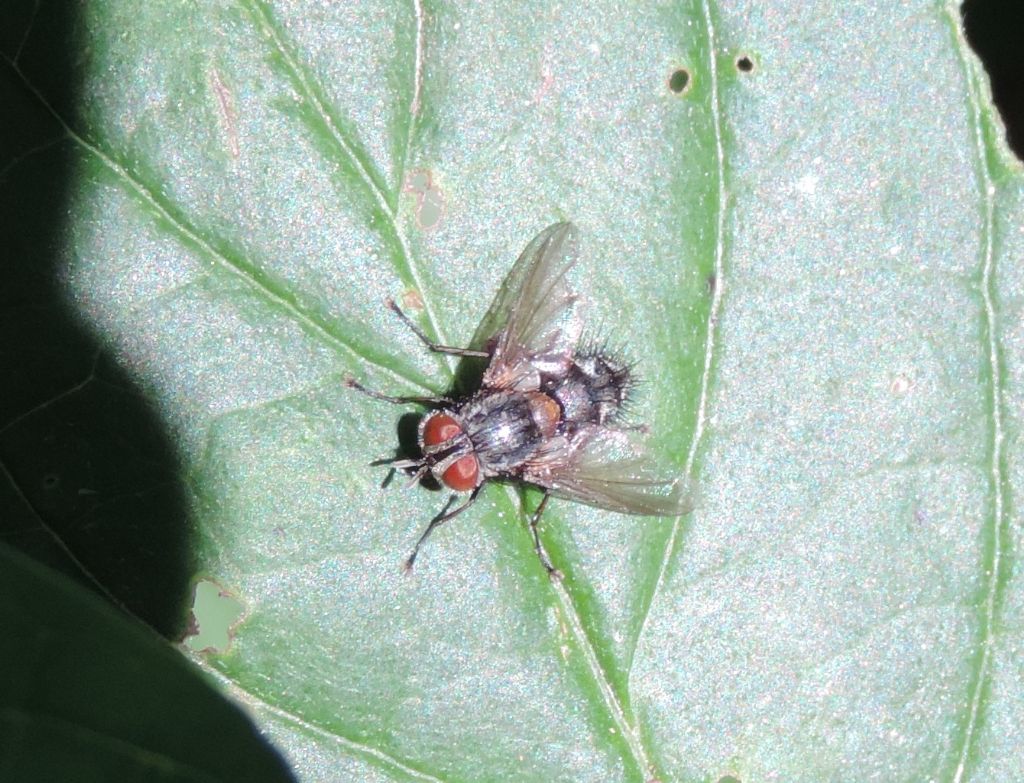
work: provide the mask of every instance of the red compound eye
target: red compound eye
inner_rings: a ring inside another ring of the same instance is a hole
[[[442,413],[435,413],[428,418],[424,426],[422,437],[424,446],[437,446],[461,434],[462,428],[450,415]]]
[[[442,477],[443,483],[451,489],[458,492],[467,492],[476,488],[478,481],[479,467],[477,459],[474,455],[470,454],[458,459],[447,468]]]

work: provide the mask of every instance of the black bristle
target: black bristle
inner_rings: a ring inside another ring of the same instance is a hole
[[[574,363],[585,373],[584,366],[589,362],[596,360],[606,367],[611,376],[611,383],[616,389],[616,403],[613,410],[605,411],[607,423],[618,422],[630,416],[635,405],[636,393],[642,382],[636,373],[637,361],[631,357],[627,345],[618,341],[613,342],[610,337],[610,331],[600,327],[593,329],[588,329],[581,337],[573,355]]]

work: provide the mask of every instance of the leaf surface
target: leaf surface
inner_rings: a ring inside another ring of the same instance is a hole
[[[200,656],[200,662],[248,705],[306,780],[721,780],[1010,779],[1021,772],[1020,577],[1014,569],[1021,334],[1021,170],[1005,150],[982,77],[950,4],[717,3],[552,5],[511,3],[209,3],[185,13],[176,3],[93,3],[78,21],[80,90],[64,104],[31,67],[36,18],[4,49],[14,81],[38,102],[74,166],[59,264],[71,302],[154,406],[180,458],[194,572],[220,585],[246,607],[229,652]],[[543,540],[567,581],[552,585],[533,556],[518,493],[492,486],[470,512],[436,532],[408,578],[398,567],[444,495],[380,485],[384,471],[368,463],[394,452],[404,413],[343,388],[346,373],[389,393],[441,392],[452,383],[454,366],[427,352],[382,303],[394,296],[442,343],[465,345],[518,252],[541,228],[560,219],[580,226],[582,259],[574,278],[594,333],[625,344],[646,379],[635,410],[664,462],[697,481],[700,507],[681,521],[629,518],[559,501],[544,520]]]

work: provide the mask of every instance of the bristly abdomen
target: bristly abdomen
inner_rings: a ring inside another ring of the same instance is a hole
[[[559,402],[563,409],[563,416],[568,424],[610,424],[619,419],[624,412],[636,383],[631,363],[623,360],[605,348],[591,347],[574,353],[568,371],[561,375],[545,379],[542,388]]]

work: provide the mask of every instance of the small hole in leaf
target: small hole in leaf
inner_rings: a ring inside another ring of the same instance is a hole
[[[677,94],[681,94],[686,91],[690,84],[690,76],[689,71],[684,68],[680,68],[673,72],[669,80],[669,87],[671,91]]]
[[[742,55],[737,58],[735,63],[737,70],[743,73],[751,73],[754,69],[754,63],[748,55]]]
[[[425,308],[425,304],[419,291],[412,289],[408,289],[400,295],[402,309],[408,312],[422,312]]]
[[[243,604],[213,582],[205,579],[198,582],[195,588],[189,628],[185,642],[190,649],[201,652],[225,653],[230,645],[234,627],[240,619],[244,612]]]
[[[416,202],[415,213],[417,224],[421,229],[429,230],[437,227],[445,213],[445,196],[433,179],[430,170],[415,170],[409,173],[403,186],[403,192],[414,194]]]

